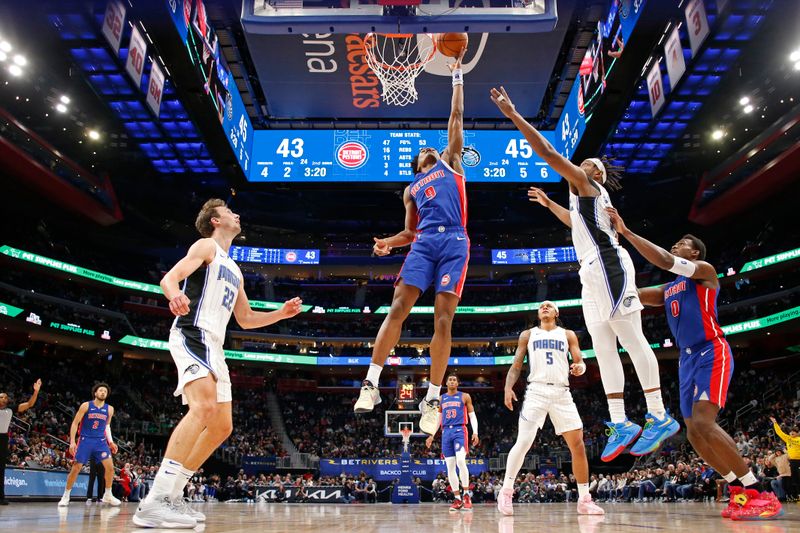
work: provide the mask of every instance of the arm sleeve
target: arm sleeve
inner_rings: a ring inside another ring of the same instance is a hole
[[[474,411],[469,413],[469,417],[470,423],[473,433],[477,435],[478,433],[478,421],[475,413]]]
[[[110,425],[106,425],[105,432],[106,439],[109,444],[113,442],[113,439],[111,431]]]
[[[694,262],[678,257],[674,257],[674,261],[672,267],[668,271],[678,275],[684,276],[690,279],[695,273],[697,268]]]

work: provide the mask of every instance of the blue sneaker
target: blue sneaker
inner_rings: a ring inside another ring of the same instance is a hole
[[[630,451],[631,455],[640,456],[648,454],[657,450],[665,440],[671,437],[680,431],[680,426],[678,422],[667,413],[663,419],[660,419],[650,413],[646,413],[646,422],[642,435]]]
[[[625,422],[619,423],[606,422],[609,429],[605,430],[608,437],[608,441],[601,457],[602,462],[610,462],[626,449],[625,448],[632,444],[642,432],[642,427],[626,419]]]

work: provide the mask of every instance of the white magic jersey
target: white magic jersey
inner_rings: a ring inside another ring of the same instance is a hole
[[[619,247],[618,236],[611,223],[610,218],[604,209],[612,206],[609,195],[602,185],[596,183],[601,195],[595,197],[579,197],[570,190],[569,199],[569,212],[572,231],[572,239],[578,258],[582,261],[590,257],[599,256],[602,248]]]
[[[211,334],[215,341],[221,343],[224,339],[228,323],[234,307],[243,278],[238,266],[215,241],[216,252],[212,262],[199,268],[184,281],[183,291],[190,300],[190,311],[187,315],[176,318],[173,327],[182,328],[190,328],[195,327]]]
[[[528,344],[528,359],[530,367],[530,372],[528,378],[528,382],[547,383],[569,386],[569,364],[568,355],[569,349],[565,329],[558,327],[549,331],[534,327],[531,332]]]

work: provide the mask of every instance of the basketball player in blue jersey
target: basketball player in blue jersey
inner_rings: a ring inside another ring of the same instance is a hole
[[[114,408],[106,403],[110,390],[109,386],[104,383],[97,383],[92,389],[93,400],[82,404],[76,413],[70,428],[70,441],[69,450],[75,459],[68,475],[64,492],[57,506],[66,508],[69,504],[71,490],[83,466],[93,457],[95,461],[103,464],[105,481],[105,492],[101,501],[116,507],[122,503],[112,493],[112,484],[114,473],[112,453],[116,453],[118,449],[111,436],[110,423],[114,413]],[[76,442],[76,433],[81,435]]]
[[[665,411],[662,398],[658,361],[642,330],[641,305],[635,283],[635,269],[627,250],[619,245],[618,238],[603,208],[612,206],[606,187],[619,188],[619,169],[597,158],[586,159],[578,166],[559,153],[541,134],[518,113],[503,87],[491,90],[491,98],[505,116],[511,120],[528,141],[533,151],[566,180],[569,186],[570,205],[568,210],[549,200],[542,190],[532,188],[529,192],[530,199],[545,205],[566,225],[571,228],[572,240],[581,266],[579,272],[582,288],[581,296],[584,319],[595,350],[611,417],[606,433],[609,438],[601,456],[602,461],[611,461],[630,446],[630,454],[639,456],[651,453],[660,447],[662,442],[680,430],[679,423]],[[625,412],[624,399],[625,375],[617,347],[617,340],[628,352],[643,390],[648,410],[644,428],[628,419]]]
[[[356,413],[370,412],[381,400],[378,388],[380,374],[386,359],[399,339],[403,323],[421,294],[433,283],[436,292],[434,308],[434,333],[430,346],[431,361],[430,382],[426,397],[420,404],[421,418],[418,426],[425,433],[434,434],[439,426],[439,396],[451,349],[451,329],[453,317],[462,294],[468,266],[470,241],[466,231],[467,217],[467,204],[464,173],[461,161],[463,142],[463,76],[460,68],[464,53],[464,49],[455,64],[451,65],[453,90],[450,118],[448,124],[448,145],[441,154],[431,147],[422,148],[412,162],[415,178],[404,191],[405,217],[405,229],[394,236],[374,239],[373,252],[379,256],[388,255],[392,249],[412,244],[399,274],[390,310],[381,326],[374,344],[371,364],[354,407]]]
[[[172,432],[161,464],[149,493],[139,506],[133,518],[134,524],[140,527],[192,528],[206,517],[185,503],[182,497],[186,483],[213,452],[232,432],[232,395],[230,378],[223,350],[223,343],[231,313],[243,329],[260,328],[297,315],[302,309],[299,297],[286,301],[279,310],[258,313],[252,309],[245,293],[241,271],[228,254],[233,240],[241,231],[240,218],[220,199],[211,199],[204,204],[196,220],[195,226],[202,237],[191,246],[187,254],[162,278],[161,287],[169,303],[169,309],[176,317],[170,332],[169,347],[178,372],[178,383],[174,396],[182,395],[183,404],[188,404],[188,411]]]
[[[447,392],[441,396],[440,404],[442,439],[442,454],[446,462],[449,483],[455,498],[450,508],[451,513],[459,510],[472,511],[472,503],[468,493],[469,485],[469,474],[466,459],[469,450],[468,443],[467,420],[468,418],[472,429],[471,444],[476,447],[480,442],[478,434],[478,422],[474,410],[471,397],[468,393],[458,391],[459,381],[455,374],[450,374],[446,380]],[[433,442],[434,434],[426,438],[426,445],[429,449]]]
[[[732,352],[716,317],[719,280],[715,268],[705,260],[706,248],[703,242],[695,236],[687,234],[675,243],[669,252],[633,232],[628,228],[616,209],[608,207],[607,211],[618,233],[627,239],[647,261],[678,276],[674,281],[658,287],[638,289],[644,305],[665,307],[667,321],[680,352],[679,366],[680,408],[686,424],[689,441],[700,456],[730,483],[740,481],[744,488],[731,486],[730,506],[723,512],[723,517],[746,520],[775,518],[783,513],[780,503],[771,493],[758,494],[758,480],[742,459],[733,440],[717,423],[718,412],[724,407],[734,366]]]

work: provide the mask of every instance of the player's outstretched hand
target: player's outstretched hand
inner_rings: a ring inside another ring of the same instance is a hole
[[[178,316],[184,316],[189,313],[189,309],[190,299],[183,293],[182,293],[169,301],[169,308],[173,315]]]
[[[433,441],[433,436],[429,436],[426,440],[425,442],[426,448],[431,448]]]
[[[466,46],[462,47],[462,48],[460,53],[456,60],[456,62],[452,64],[448,63],[447,65],[451,72],[456,69],[461,67],[461,64],[464,56],[466,52],[467,48]]]
[[[507,408],[512,411],[514,409],[513,405],[513,401],[518,401],[515,392],[511,389],[505,389],[504,394],[504,403]]]
[[[537,203],[545,207],[550,207],[551,201],[545,192],[541,189],[537,187],[530,187],[527,193],[529,201]]]
[[[385,239],[381,239],[374,237],[373,253],[378,256],[385,256],[389,254],[392,248],[393,247],[389,246]]]
[[[34,391],[38,392],[40,389],[42,384],[42,380],[38,378],[36,382],[34,382],[33,387]]]
[[[511,118],[515,111],[515,107],[510,98],[503,87],[501,86],[499,90],[493,87],[490,91],[490,98],[500,110],[507,118]]]
[[[616,209],[612,207],[608,207],[605,209],[608,214],[611,222],[614,228],[618,233],[623,234],[627,232],[627,228],[623,220]]]
[[[302,311],[302,301],[299,297],[295,297],[287,301],[286,300],[281,308],[281,310],[284,318],[290,318],[295,316]]]
[[[473,433],[471,439],[471,445],[474,447],[479,445],[480,440],[478,435]]]

